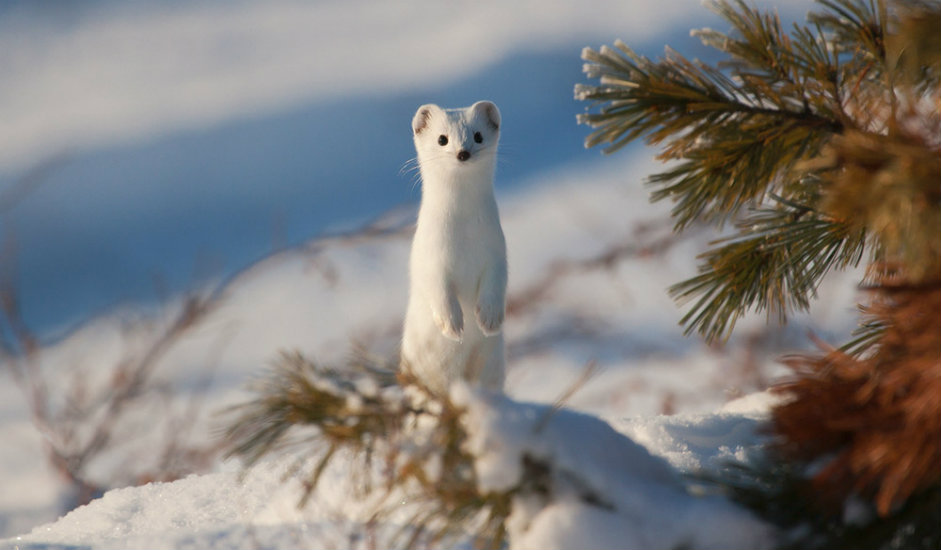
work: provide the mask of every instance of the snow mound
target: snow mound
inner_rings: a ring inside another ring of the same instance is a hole
[[[713,447],[741,448],[761,442],[756,429],[770,399],[759,397],[741,411],[639,418],[621,424],[637,434],[660,434],[635,441],[594,416],[545,405],[520,403],[504,396],[478,393],[457,385],[452,395],[466,410],[464,421],[469,437],[467,449],[475,455],[475,469],[482,490],[505,490],[517,484],[533,464],[540,464],[547,481],[544,491],[519,491],[507,524],[511,548],[763,548],[771,545],[773,529],[719,495],[702,495],[690,490],[673,464],[716,466]],[[228,471],[110,491],[99,499],[25,535],[0,543],[1,548],[55,548],[64,546],[97,549],[131,547],[174,548],[360,547],[366,532],[382,537],[388,526],[369,525],[363,504],[350,502],[351,462],[334,461],[305,509],[295,508],[302,490],[300,480],[291,476],[293,459],[264,462],[243,476],[229,465]]]
[[[547,405],[521,404],[501,395],[473,394],[464,387],[456,387],[456,401],[467,403],[465,422],[469,436],[469,450],[476,456],[475,465],[481,490],[505,490],[520,484],[527,464],[550,479],[536,491],[522,491],[514,500],[512,513],[507,523],[511,548],[579,548],[583,549],[642,548],[759,548],[771,546],[773,529],[718,495],[693,495],[668,462],[659,456],[665,449],[644,447],[596,417]],[[705,436],[714,440],[717,427],[740,426],[739,418],[726,414],[691,416],[684,421],[690,443]],[[699,462],[710,447],[693,444],[686,445],[687,462]],[[634,421],[652,431],[664,428],[664,416]],[[734,439],[728,445],[742,445],[742,429],[729,430]],[[679,446],[677,441],[660,438],[655,441]]]

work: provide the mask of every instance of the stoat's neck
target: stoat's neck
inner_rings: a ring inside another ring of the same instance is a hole
[[[477,165],[461,165],[444,167],[422,164],[421,168],[422,184],[422,208],[443,208],[447,211],[454,211],[458,209],[472,209],[494,201],[493,192],[494,166],[489,163],[481,163]]]

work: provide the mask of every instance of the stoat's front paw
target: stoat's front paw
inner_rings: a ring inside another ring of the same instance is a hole
[[[463,330],[463,316],[460,308],[451,308],[450,314],[446,318],[433,309],[432,313],[433,319],[436,325],[444,336],[449,339],[458,342],[462,342]]]
[[[505,309],[501,300],[481,300],[478,304],[476,310],[477,323],[484,335],[491,336],[498,334],[501,330],[505,314]]]

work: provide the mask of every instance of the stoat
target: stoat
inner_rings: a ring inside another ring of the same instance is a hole
[[[445,395],[453,381],[462,378],[490,390],[502,391],[505,363],[503,329],[507,280],[506,247],[493,188],[501,119],[497,105],[488,101],[480,101],[466,108],[446,110],[432,104],[421,105],[413,118],[412,126],[422,186],[422,196],[410,258],[410,288],[402,342],[402,369],[436,394]]]

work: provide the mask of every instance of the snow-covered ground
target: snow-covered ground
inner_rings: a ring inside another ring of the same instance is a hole
[[[586,484],[567,488],[573,492],[559,494],[549,507],[519,502],[507,524],[512,548],[768,548],[774,530],[716,494],[690,494],[672,466],[682,468],[693,462],[719,461],[753,452],[759,439],[754,432],[768,405],[768,394],[756,394],[711,414],[649,417],[631,422],[626,434],[647,433],[645,449],[596,418],[563,411],[556,413],[536,436],[532,427],[547,410],[498,398],[468,397],[470,424],[483,437],[472,445],[480,455],[480,479],[496,490],[512,483],[520,468],[520,452],[535,452],[559,466],[559,476],[570,483],[575,476]],[[355,493],[348,466],[335,462],[327,469],[311,502],[303,510],[296,507],[303,488],[291,474],[294,459],[266,461],[243,476],[231,466],[215,473],[175,481],[110,491],[102,498],[24,536],[5,541],[11,548],[344,548],[385,547],[382,536],[401,526],[367,523],[372,508],[348,496]],[[576,491],[594,490],[613,501],[616,512],[584,504]],[[471,548],[470,538],[460,546]]]
[[[521,508],[510,525],[513,547],[727,547],[729,533],[751,533],[733,542],[752,547],[767,541],[767,529],[717,495],[692,498],[675,476],[746,457],[762,442],[756,431],[771,401],[761,390],[783,370],[772,360],[780,353],[808,347],[807,331],[836,342],[852,328],[855,275],[839,275],[826,282],[812,311],[782,329],[748,316],[728,345],[713,347],[683,336],[677,323],[683,312],[667,295],[666,286],[696,272],[695,257],[712,237],[704,232],[673,236],[667,205],[649,205],[642,178],[658,167],[640,147],[606,158],[581,150],[571,96],[580,48],[622,39],[657,54],[668,36],[684,36],[707,12],[695,1],[579,3],[483,3],[456,17],[451,5],[279,1],[271,2],[88,3],[88,7],[47,14],[19,4],[0,12],[0,66],[7,75],[0,98],[0,191],[16,184],[24,171],[69,153],[44,184],[0,217],[18,232],[24,305],[51,335],[35,359],[49,380],[54,410],[113,385],[119,367],[144,354],[183,307],[179,272],[192,270],[201,251],[238,251],[219,277],[201,277],[192,292],[223,285],[211,309],[157,358],[149,378],[154,394],[135,403],[112,428],[116,443],[89,459],[86,473],[100,487],[118,487],[56,521],[75,499],[47,461],[43,439],[30,420],[29,406],[8,369],[0,371],[0,531],[4,547],[176,548],[381,547],[365,505],[348,499],[353,481],[342,461],[333,463],[309,505],[297,510],[299,482],[283,478],[293,460],[264,462],[243,478],[238,461],[219,458],[219,411],[248,397],[244,387],[284,350],[297,350],[322,362],[341,362],[356,344],[383,357],[394,352],[405,304],[409,232],[418,194],[398,168],[411,156],[407,125],[415,106],[429,100],[456,107],[485,97],[496,100],[507,118],[497,188],[510,262],[507,393],[512,401],[467,397],[490,441],[479,442],[492,464],[507,464],[524,447],[556,458],[592,487],[605,486],[620,515],[605,515],[569,499],[547,508]],[[176,278],[166,299],[135,302],[134,282],[149,266],[164,265]],[[200,474],[166,483],[146,483],[167,467],[163,453],[172,447],[200,451],[186,466]],[[565,405],[578,412],[555,416],[541,438],[532,438],[526,419],[580,383]],[[271,212],[291,208],[294,221],[310,210],[310,220],[287,227],[287,246],[268,256]],[[570,50],[575,72],[553,71],[557,52]],[[72,323],[121,298],[131,301],[78,325]],[[808,3],[788,3],[791,17],[801,17]],[[238,146],[211,148],[235,135]],[[516,423],[493,420],[496,413],[517,417]],[[581,385],[586,366],[595,365],[594,375]],[[350,163],[365,150],[374,161]]]

